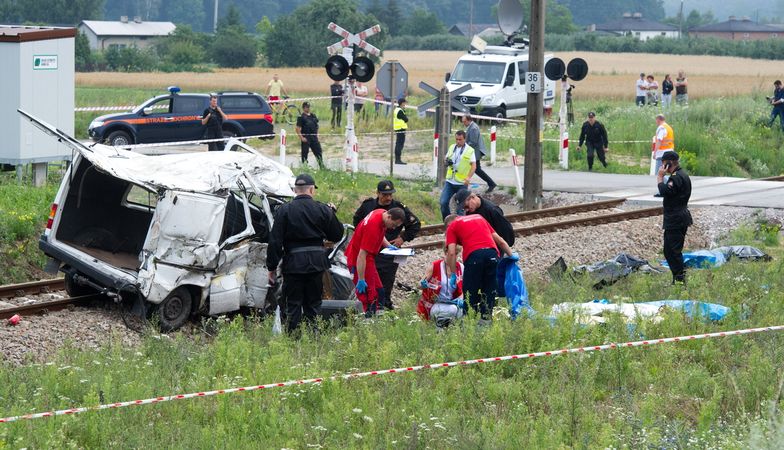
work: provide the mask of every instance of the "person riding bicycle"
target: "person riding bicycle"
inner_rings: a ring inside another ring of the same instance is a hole
[[[271,107],[275,112],[276,115],[286,108],[281,100],[281,93],[286,98],[288,95],[283,83],[279,78],[277,73],[273,75],[273,80],[270,80],[268,84],[266,93],[268,102],[269,102]]]

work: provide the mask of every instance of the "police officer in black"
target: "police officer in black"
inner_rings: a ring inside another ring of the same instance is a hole
[[[301,142],[301,162],[306,165],[308,157],[308,151],[311,150],[316,158],[320,168],[324,167],[322,156],[322,149],[318,137],[319,121],[315,114],[310,112],[310,106],[309,102],[303,102],[302,107],[302,112],[301,116],[297,118],[296,126],[296,130]]]
[[[587,159],[589,171],[592,171],[595,152],[604,167],[608,167],[605,158],[605,154],[608,150],[608,139],[606,130],[603,124],[595,119],[595,112],[588,112],[588,119],[582,126],[577,151],[580,151],[584,142],[587,149]]]
[[[206,126],[205,139],[214,139],[223,138],[222,127],[223,122],[227,120],[227,116],[217,104],[217,94],[210,94],[210,102],[209,107],[204,110],[201,121],[202,125]],[[208,143],[208,151],[222,151],[225,147],[225,142],[221,141],[217,141]]]
[[[663,227],[664,231],[663,246],[664,255],[667,261],[673,276],[673,284],[677,282],[686,283],[682,251],[688,227],[693,224],[691,215],[687,207],[692,188],[688,173],[679,164],[679,155],[674,151],[668,151],[662,157],[662,165],[657,174],[658,191],[663,198]],[[669,179],[664,178],[669,173]]]
[[[324,244],[325,239],[336,243],[343,236],[343,226],[336,217],[334,207],[317,202],[312,198],[317,187],[313,178],[307,174],[301,174],[296,178],[294,189],[296,196],[292,201],[279,207],[276,212],[269,242],[266,264],[269,271],[270,284],[275,284],[278,265],[282,261],[283,287],[283,301],[285,306],[287,331],[291,333],[297,330],[304,314],[305,320],[312,324],[320,312],[323,286],[323,274],[330,266]]]
[[[405,214],[403,225],[391,230],[386,230],[386,238],[392,246],[400,247],[406,242],[414,239],[422,226],[418,218],[402,203],[394,199],[393,195],[396,191],[392,182],[388,180],[383,180],[377,184],[377,197],[366,199],[356,211],[353,218],[354,227],[372,211],[380,208],[388,211],[393,208],[402,208]],[[394,257],[386,255],[378,254],[375,260],[377,269],[384,288],[384,298],[380,299],[381,306],[389,310],[394,309],[391,299],[391,293],[394,285],[398,264],[394,262]]]
[[[455,201],[463,206],[466,215],[473,214],[479,214],[486,220],[497,234],[502,237],[510,247],[514,245],[515,237],[513,226],[505,216],[501,208],[489,200],[481,197],[467,189],[463,189],[455,195]]]

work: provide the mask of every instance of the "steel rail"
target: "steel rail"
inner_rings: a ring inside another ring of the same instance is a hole
[[[624,198],[619,198],[579,204],[529,211],[508,214],[504,216],[511,222],[516,222],[581,213],[596,211],[613,208],[622,204],[627,200]],[[425,236],[437,234],[442,234],[444,231],[444,224],[435,224],[421,227],[418,236]]]
[[[6,285],[0,286],[0,298],[9,298],[27,295],[32,295],[65,289],[65,284],[64,279],[50,279],[23,283]]]
[[[658,207],[645,208],[608,214],[599,216],[572,219],[563,221],[544,224],[535,225],[527,227],[519,227],[514,229],[515,234],[521,236],[525,236],[550,233],[576,227],[581,227],[601,225],[661,215],[663,212],[663,207],[657,206]],[[422,250],[427,249],[434,249],[443,247],[444,243],[443,239],[409,244],[406,248],[418,249]]]
[[[0,320],[4,320],[9,318],[16,314],[23,316],[28,315],[44,314],[50,312],[66,309],[83,301],[93,299],[101,296],[103,294],[90,294],[82,296],[35,303],[8,308],[0,309]]]

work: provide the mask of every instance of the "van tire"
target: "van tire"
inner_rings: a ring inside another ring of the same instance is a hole
[[[192,295],[186,287],[180,286],[170,293],[155,309],[155,313],[159,322],[159,326],[162,332],[171,332],[181,327],[190,317],[192,310]]]
[[[106,141],[107,141],[108,145],[115,146],[122,146],[129,145],[133,144],[133,141],[128,133],[124,131],[118,130],[109,134]]]
[[[498,110],[495,115],[496,118],[504,119],[507,117],[506,114],[506,110],[505,106],[500,106]],[[494,122],[498,123],[498,121],[496,121]]]

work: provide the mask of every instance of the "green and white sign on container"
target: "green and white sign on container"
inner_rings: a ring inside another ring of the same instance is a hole
[[[33,55],[33,70],[57,70],[58,66],[58,55]]]

